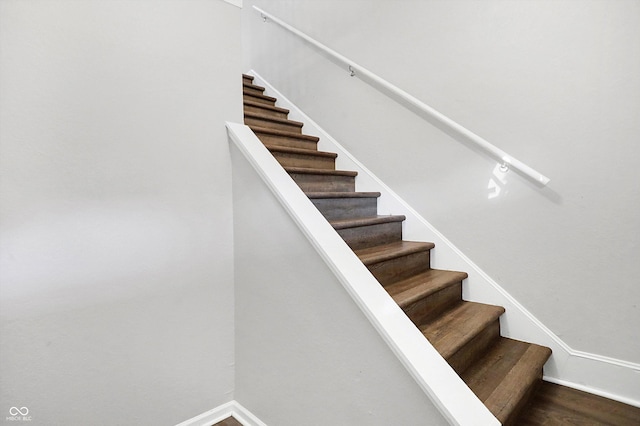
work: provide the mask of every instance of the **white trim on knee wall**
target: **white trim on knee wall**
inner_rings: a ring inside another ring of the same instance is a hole
[[[238,402],[233,400],[211,410],[196,416],[190,419],[180,423],[175,426],[210,426],[229,417],[233,417],[244,426],[268,426]]]

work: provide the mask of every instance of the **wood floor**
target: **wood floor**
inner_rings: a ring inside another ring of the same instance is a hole
[[[550,348],[501,337],[499,317],[506,311],[503,307],[462,300],[462,285],[467,276],[466,272],[431,269],[430,252],[437,249],[433,243],[404,240],[402,234],[403,215],[377,215],[378,192],[357,192],[356,187],[357,172],[335,169],[336,154],[317,150],[318,137],[303,134],[303,123],[288,120],[288,110],[276,106],[277,99],[264,94],[264,88],[253,84],[253,77],[243,76],[245,121],[272,154],[415,325],[501,423],[508,425],[640,425],[640,409],[542,381],[543,366],[551,354]]]
[[[228,418],[221,421],[211,426],[244,426],[234,418],[232,417],[228,417]]]
[[[640,426],[640,408],[624,404],[584,392],[547,382],[543,382],[528,406],[524,409],[519,421],[519,425],[528,426],[583,425]]]

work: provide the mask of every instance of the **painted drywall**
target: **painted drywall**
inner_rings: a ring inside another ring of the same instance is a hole
[[[224,120],[241,120],[240,69],[240,9],[223,1],[140,0],[136,2],[3,0],[0,4],[0,261],[1,328],[0,335],[0,417],[10,416],[11,407],[27,408],[32,425],[115,424],[175,424],[233,399],[234,376],[232,207],[230,162]]]
[[[369,86],[272,23],[264,23],[247,3],[243,12],[244,67],[259,72],[329,132],[573,349],[640,363],[640,341],[638,334],[640,290],[635,277],[635,254],[640,244],[640,179],[638,139],[640,135],[640,8],[638,1],[532,1],[522,2],[500,1],[297,1],[255,0],[256,4],[424,101],[552,179],[548,188],[540,189],[512,172],[503,177],[496,169],[496,162],[439,130]]]
[[[234,145],[232,149],[233,174],[236,325],[236,399],[265,423],[271,425],[324,425],[331,424],[354,425],[424,424],[435,425],[447,424],[423,391],[405,369],[363,314],[337,278],[253,168]]]

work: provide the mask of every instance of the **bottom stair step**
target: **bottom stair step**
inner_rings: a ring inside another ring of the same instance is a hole
[[[497,418],[504,424],[513,424],[520,410],[526,405],[531,394],[541,382],[543,365],[551,355],[551,350],[546,347],[501,337],[495,343],[485,355],[460,375],[461,377],[478,397]]]

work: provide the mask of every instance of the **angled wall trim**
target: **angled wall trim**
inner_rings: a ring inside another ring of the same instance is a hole
[[[234,399],[213,409],[180,423],[175,426],[209,426],[225,419],[231,416],[233,417],[244,426],[268,426]]]
[[[243,0],[222,0],[228,3],[238,7],[241,8],[243,7]]]

